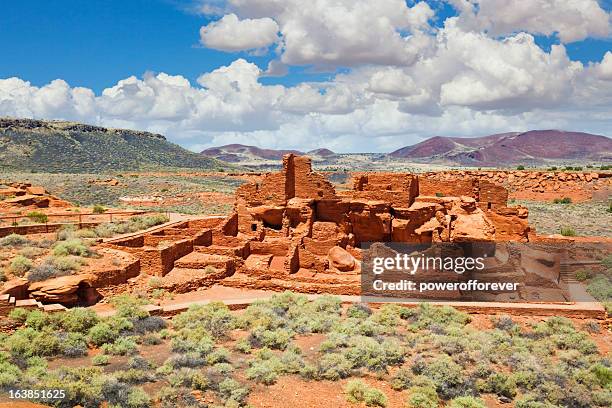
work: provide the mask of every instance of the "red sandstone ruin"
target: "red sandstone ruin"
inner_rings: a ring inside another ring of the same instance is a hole
[[[28,296],[47,304],[50,300],[63,304],[61,292],[72,302],[89,298],[93,288],[107,297],[137,284],[146,276],[158,278],[160,287],[176,292],[188,292],[216,284],[229,286],[276,290],[287,289],[309,293],[360,294],[362,246],[366,242],[451,243],[512,241],[524,243],[539,240],[528,225],[526,208],[508,205],[508,191],[497,177],[478,173],[456,172],[416,174],[404,173],[353,173],[353,190],[337,191],[324,176],[312,171],[310,158],[289,154],[284,157],[282,171],[263,175],[258,181],[245,184],[236,190],[234,212],[229,217],[212,217],[172,223],[148,232],[110,240],[100,246],[124,253],[126,261],[116,272],[93,276],[89,274],[75,275],[66,282],[47,282],[32,289],[18,285],[19,297]],[[559,280],[561,276],[531,262],[540,269],[530,277],[524,273],[521,279],[526,286]],[[538,257],[549,263],[558,262],[555,254],[534,250],[533,254],[513,263],[526,265]],[[507,273],[508,266],[500,262],[496,273]],[[4,292],[17,297],[17,289],[5,288]]]

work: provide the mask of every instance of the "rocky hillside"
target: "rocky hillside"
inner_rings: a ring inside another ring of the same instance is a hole
[[[398,149],[388,155],[393,158],[476,166],[512,165],[523,164],[544,164],[550,162],[583,162],[587,161],[602,162],[612,162],[612,139],[604,136],[578,132],[570,132],[555,130],[535,130],[521,133],[517,132],[498,134],[483,137],[471,138],[447,137],[436,136],[414,145]]]
[[[167,168],[217,169],[226,165],[214,159],[199,155],[167,141],[162,135],[138,131],[106,128],[70,122],[0,118],[0,170],[14,170],[56,172],[86,172]]]
[[[301,155],[306,154],[310,156],[315,160],[320,159],[326,159],[336,155],[330,149],[318,149],[310,151],[306,153],[296,150],[282,150],[266,149],[248,145],[236,144],[229,144],[221,146],[209,148],[201,152],[202,155],[215,158],[226,162],[235,163],[255,162],[262,161],[276,161],[281,160],[284,155],[291,153]]]

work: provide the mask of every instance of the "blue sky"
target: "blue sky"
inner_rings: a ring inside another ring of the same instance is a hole
[[[39,87],[58,77],[66,80],[70,85],[88,87],[99,93],[102,89],[114,85],[118,79],[134,75],[141,75],[147,71],[180,74],[194,81],[200,74],[231,63],[238,56],[244,56],[264,69],[272,58],[268,55],[254,56],[247,53],[227,53],[203,47],[199,42],[198,31],[200,27],[220,17],[198,14],[193,10],[194,2],[175,0],[101,0],[85,2],[81,0],[23,0],[3,2],[0,18],[0,53],[3,57],[0,66],[0,78],[17,76]],[[612,49],[612,40],[589,39],[567,45],[568,54],[572,59],[587,62],[600,61],[606,51]],[[322,81],[330,79],[331,73],[309,73],[306,67],[292,67],[288,76],[280,78],[264,78],[261,82],[291,85],[304,81]],[[433,24],[439,27],[448,16],[457,15],[449,3],[430,1],[431,6],[439,11]],[[554,37],[536,36],[538,45],[549,50],[551,44],[560,42]],[[610,12],[610,1],[601,4]]]
[[[0,116],[60,119],[160,132],[192,151],[227,143],[254,144],[269,148],[296,148],[306,150],[323,147],[339,151],[389,151],[435,135],[476,136],[499,132],[556,128],[612,135],[612,27],[612,0],[577,0],[565,3],[557,0],[471,0],[477,7],[463,0],[321,0],[316,2],[261,0],[255,2],[231,0],[62,0],[54,1],[3,1],[0,23]],[[270,62],[281,71],[269,69]]]

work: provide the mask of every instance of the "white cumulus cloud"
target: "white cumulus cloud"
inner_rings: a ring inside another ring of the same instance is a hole
[[[200,33],[201,43],[209,48],[227,51],[239,51],[264,48],[269,46],[277,41],[277,33],[279,28],[276,22],[272,19],[267,17],[255,19],[248,19],[239,20],[235,14],[227,14],[217,21],[209,23],[208,25],[201,28]]]
[[[611,33],[611,20],[610,13],[605,11],[596,0],[450,0],[458,9],[462,11],[460,21],[467,29],[486,30],[492,35],[496,36],[507,35],[522,31],[549,36],[556,33],[561,41],[565,43],[582,40],[588,37],[608,37]]]

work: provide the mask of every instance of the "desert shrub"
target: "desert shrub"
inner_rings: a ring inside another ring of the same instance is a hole
[[[564,198],[557,198],[553,200],[553,203],[556,204],[568,204],[572,203],[572,202],[571,198],[567,197],[562,197]]]
[[[116,355],[125,355],[132,354],[136,353],[137,349],[137,344],[132,337],[120,337],[113,343],[107,343],[102,345],[101,349],[105,354]]]
[[[246,377],[250,380],[267,385],[273,384],[277,381],[279,374],[282,370],[280,360],[276,357],[272,357],[263,360],[259,359],[252,361],[250,367],[246,371]]]
[[[147,393],[141,388],[136,387],[131,389],[128,395],[127,401],[127,408],[146,408],[151,406],[151,400]]]
[[[417,374],[422,374],[434,382],[437,392],[442,398],[449,399],[455,397],[461,394],[466,386],[466,379],[464,376],[462,367],[456,363],[448,355],[440,355],[425,363],[422,368],[417,365],[413,365],[413,371]]]
[[[116,311],[116,317],[136,320],[137,319],[143,319],[149,316],[149,313],[141,307],[147,304],[145,300],[131,296],[127,294],[123,294],[112,298],[110,302]]]
[[[173,326],[178,330],[185,329],[191,329],[197,327],[205,328],[214,338],[222,338],[226,337],[228,332],[236,326],[236,320],[226,305],[220,302],[212,302],[205,305],[199,305],[191,306],[187,311],[175,316],[172,320]]]
[[[596,334],[601,332],[600,324],[593,320],[588,320],[583,326],[584,330],[588,331],[587,332]]]
[[[227,378],[220,382],[218,386],[219,393],[222,398],[226,400],[226,404],[229,402],[233,402],[239,405],[243,405],[245,403],[249,393],[249,389],[245,387],[237,381],[231,378]]]
[[[260,348],[264,347],[274,349],[284,350],[288,345],[292,338],[293,334],[289,330],[280,328],[275,330],[269,330],[259,327],[258,327],[250,332],[248,339],[251,346],[256,348]]]
[[[592,275],[590,271],[585,269],[580,269],[575,272],[575,277],[578,281],[582,282],[587,280],[590,279]]]
[[[19,251],[19,255],[21,255],[29,259],[33,259],[43,254],[44,251],[40,248],[39,248],[32,246],[26,246]]]
[[[183,367],[193,368],[202,366],[206,364],[206,360],[197,353],[193,352],[188,353],[175,355],[167,359],[164,365],[168,365],[174,368],[178,368]]]
[[[452,408],[486,408],[485,403],[480,399],[469,396],[465,396],[461,397],[458,397],[452,400],[451,401],[449,407]]]
[[[404,351],[400,343],[394,339],[386,339],[379,343],[378,341],[372,338],[363,336],[357,336],[350,339],[348,346],[343,353],[347,360],[351,362],[353,368],[359,368],[364,367],[372,371],[385,371],[389,365],[396,365],[401,364],[404,360]]]
[[[72,225],[66,225],[64,226],[63,226],[57,231],[55,235],[57,241],[64,241],[76,238],[76,227]]]
[[[525,166],[523,165],[519,165],[515,168],[518,170],[525,170]]]
[[[591,281],[587,286],[587,291],[595,298],[600,301],[607,301],[612,300],[612,284],[611,279],[603,275],[599,275],[594,278]]]
[[[88,333],[92,328],[98,324],[100,320],[96,313],[92,309],[77,307],[62,313],[61,314],[59,319],[61,327],[65,330],[71,332],[76,332],[84,334]]]
[[[5,237],[1,238],[0,239],[0,246],[7,247],[17,247],[25,245],[29,243],[30,241],[26,238],[24,236],[16,234],[11,234]]]
[[[129,368],[125,370],[115,372],[115,376],[118,381],[130,384],[139,384],[141,383],[155,381],[156,377],[154,373],[150,371],[139,369],[133,368]],[[174,384],[171,378],[169,378],[169,382],[173,385],[180,385],[178,384]]]
[[[315,375],[317,378],[335,381],[344,378],[346,378],[350,375],[352,367],[352,363],[345,358],[342,354],[330,353],[321,357],[317,362]]]
[[[561,227],[560,230],[560,234],[563,236],[573,237],[577,235],[576,231],[571,227]]]
[[[427,303],[421,303],[414,313],[407,319],[412,322],[416,329],[428,328],[434,324],[444,327],[455,326],[464,326],[472,320],[467,313],[461,312],[449,306],[433,306]]]
[[[411,385],[412,381],[412,376],[411,371],[405,368],[400,368],[393,376],[391,379],[391,386],[393,390],[399,391],[408,389]]]
[[[39,211],[33,211],[26,214],[26,217],[34,222],[41,223],[47,223],[48,221],[48,216],[45,214]]]
[[[215,349],[212,353],[208,354],[206,360],[209,365],[213,365],[219,363],[224,363],[229,362],[230,356],[230,354],[228,350],[222,347]]]
[[[49,329],[54,328],[52,325],[52,319],[50,315],[40,310],[35,309],[29,312],[26,318],[25,322],[27,327],[32,328],[35,330],[40,331],[44,330],[45,328]]]
[[[188,407],[197,407],[201,406],[192,394],[190,389],[184,387],[178,388],[170,387],[162,387],[156,395],[156,398],[159,402],[162,408]]]
[[[252,349],[249,341],[245,338],[244,338],[237,341],[234,346],[234,350],[245,354],[249,354],[250,353]]]
[[[131,369],[142,370],[148,370],[152,368],[153,367],[151,362],[144,358],[138,355],[133,357],[132,357],[128,360],[127,365],[127,367]]]
[[[20,277],[25,275],[25,273],[29,271],[32,267],[32,262],[27,258],[21,255],[17,255],[10,263],[9,270],[16,276]]]
[[[516,385],[511,377],[503,373],[494,373],[483,382],[479,383],[478,387],[481,392],[498,394],[497,395],[509,398],[513,398],[517,395]]]
[[[19,382],[22,376],[22,373],[18,366],[14,365],[7,361],[0,361],[0,391],[7,390],[16,386]]]
[[[106,212],[107,210],[104,206],[97,204],[93,206],[92,211],[93,214],[102,214]]]
[[[507,330],[511,329],[514,325],[515,324],[511,317],[512,316],[504,315],[503,316],[497,317],[492,317],[491,319],[491,323],[492,321],[494,327],[499,329],[502,330]]]
[[[347,396],[347,400],[352,403],[358,403],[364,401],[366,391],[368,390],[368,386],[364,382],[360,380],[350,380],[347,384],[344,390]]]
[[[162,338],[158,334],[149,333],[144,335],[139,338],[139,344],[148,345],[158,345],[163,343],[163,342]]]
[[[54,246],[53,250],[53,254],[59,257],[71,255],[80,256],[86,257],[92,255],[89,249],[83,242],[83,241],[77,238],[59,242]]]
[[[94,356],[92,359],[92,365],[97,366],[101,366],[108,365],[110,359],[108,355],[101,354]]]
[[[89,329],[88,336],[88,341],[96,346],[100,346],[107,343],[111,343],[119,336],[119,332],[111,327],[110,323],[104,322],[100,322],[95,325]]]
[[[45,262],[42,264],[31,268],[27,275],[27,279],[31,282],[45,281],[46,280],[62,276],[68,275],[71,273],[68,271],[62,271],[58,269],[53,265],[49,263]]]
[[[157,316],[149,316],[147,317],[133,320],[133,332],[140,334],[143,334],[151,332],[158,332],[166,328],[167,324],[165,320],[161,317]]]
[[[80,258],[76,256],[54,256],[48,258],[45,262],[51,265],[59,271],[64,272],[70,272],[79,270],[81,268],[82,262]]]
[[[387,407],[387,398],[385,394],[381,391],[375,388],[369,388],[366,392],[364,396],[364,401],[366,406],[383,407]]]
[[[426,386],[417,386],[409,388],[409,397],[407,401],[407,408],[437,408],[439,404],[439,398],[435,390],[435,388]]]
[[[361,303],[351,305],[346,311],[347,317],[351,318],[364,319],[368,317],[372,314],[372,310],[370,308],[367,304]]]
[[[598,381],[600,386],[605,389],[609,388],[612,384],[612,368],[611,368],[600,363],[596,363],[589,368],[590,372],[594,374]]]
[[[83,356],[87,355],[88,350],[87,347],[87,342],[85,336],[79,333],[60,333],[58,336],[61,346],[61,352],[64,356],[72,358],[77,357]]]
[[[440,192],[436,192],[435,195],[437,197],[444,197],[444,193]]]
[[[25,323],[26,320],[29,312],[27,309],[21,308],[16,308],[12,310],[11,310],[8,316],[12,320],[16,322],[21,324]]]
[[[29,327],[17,331],[3,341],[3,347],[13,356],[18,359],[36,356],[52,356],[58,354],[61,349],[60,341],[54,333],[49,331],[38,331]]]

